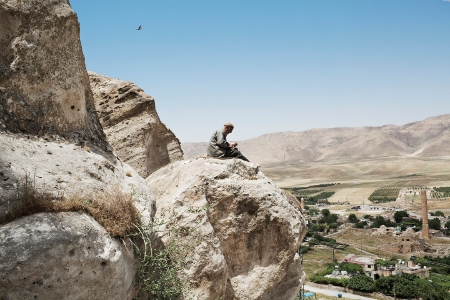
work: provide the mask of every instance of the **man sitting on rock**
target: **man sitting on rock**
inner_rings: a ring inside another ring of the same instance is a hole
[[[207,156],[210,157],[222,158],[231,157],[235,157],[241,159],[245,161],[250,161],[244,156],[243,156],[241,152],[236,148],[237,144],[236,142],[228,143],[226,139],[227,135],[233,131],[234,127],[233,123],[225,123],[223,129],[216,130],[212,135],[208,147],[207,152]]]

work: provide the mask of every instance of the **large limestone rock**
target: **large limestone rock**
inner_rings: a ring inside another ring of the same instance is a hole
[[[95,147],[104,150],[110,150],[97,117],[79,37],[79,26],[76,15],[67,0],[41,1],[19,1],[7,0],[0,2],[0,130],[18,133],[19,132],[35,135],[58,135],[77,142],[89,142],[91,148]]]
[[[126,240],[122,241],[111,238],[102,226],[90,217],[84,214],[72,212],[53,214],[42,213],[20,219],[0,227],[0,299],[43,299],[47,300],[72,299],[115,299],[119,300],[132,299],[135,292],[133,282],[136,266],[131,243]]]
[[[158,170],[146,179],[156,198],[159,214],[174,215],[178,223],[170,221],[160,235],[167,244],[172,237],[167,234],[170,227],[197,228],[192,234],[185,237],[177,237],[181,243],[197,240],[193,260],[182,276],[189,279],[193,286],[186,296],[191,299],[293,299],[299,288],[303,272],[296,252],[306,231],[305,222],[296,199],[288,195],[266,177],[252,164],[236,159],[224,160],[202,159],[176,162]]]
[[[136,169],[141,176],[145,178],[159,168],[169,163],[183,159],[183,153],[178,139],[160,120],[156,111],[154,99],[133,83],[112,78],[89,72],[89,76],[100,121],[107,136],[109,142],[121,159]]]
[[[28,182],[37,192],[53,194],[55,198],[64,195],[71,195],[76,194],[81,197],[88,196],[94,193],[116,187],[126,193],[134,193],[136,200],[136,205],[147,220],[151,213],[151,203],[153,196],[142,178],[128,165],[118,160],[112,161],[101,155],[92,152],[86,146],[82,147],[66,142],[48,141],[43,138],[38,138],[16,134],[0,132],[0,220],[15,210],[18,203],[18,193]]]
[[[72,194],[87,200],[96,192],[115,187],[125,193],[133,193],[136,206],[141,213],[144,222],[148,221],[152,213],[152,194],[141,177],[128,165],[118,160],[113,154],[96,115],[92,94],[80,44],[78,21],[67,0],[19,1],[0,1],[0,299],[133,299],[132,281],[136,265],[130,247],[125,249],[121,241],[110,238],[98,223],[83,213],[42,213],[17,219],[25,196],[21,191],[28,185],[32,192],[49,194],[49,200]],[[117,199],[111,196],[111,203]],[[5,223],[13,217],[14,221]]]
[[[112,239],[96,221],[84,213],[41,213],[18,219],[0,226],[0,299],[44,299],[48,300],[71,299],[133,299],[135,292],[132,283],[136,268],[136,262],[131,245],[125,247],[121,239]],[[22,190],[26,181],[39,193],[48,193],[57,197],[65,195],[90,199],[95,192],[105,191],[112,187],[116,187],[125,193],[133,193],[135,205],[141,214],[144,222],[148,222],[152,212],[153,197],[142,178],[129,166],[119,161],[113,163],[103,156],[90,152],[88,148],[68,143],[64,143],[0,132],[0,219],[13,215],[20,209]],[[111,203],[117,200],[111,196]]]

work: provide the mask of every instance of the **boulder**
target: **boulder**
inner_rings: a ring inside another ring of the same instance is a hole
[[[154,99],[133,83],[100,75],[92,72],[88,72],[99,118],[109,142],[121,159],[133,167],[144,178],[161,167],[169,163],[183,159],[183,153],[178,139],[160,120],[156,111]]]
[[[185,296],[190,299],[292,299],[299,290],[303,272],[296,252],[299,247],[307,229],[298,201],[277,187],[272,181],[262,174],[254,164],[235,159],[222,160],[209,158],[175,162],[154,172],[146,180],[155,196],[158,209],[157,217],[172,215],[176,221],[167,222],[161,230],[160,235],[164,243],[169,243],[174,236],[168,234],[170,227],[195,228],[191,235],[176,237],[181,244],[196,240],[193,259],[180,276],[188,279],[192,286]]]
[[[42,299],[49,300],[72,299],[115,299],[119,300],[132,299],[135,293],[133,283],[136,267],[132,245],[127,239],[122,240],[112,239],[106,231],[92,218],[84,214],[73,212],[64,213],[41,213],[19,219],[0,227],[0,299]]]
[[[135,170],[128,165],[118,160],[112,161],[101,155],[94,153],[86,146],[78,146],[68,142],[56,141],[48,141],[43,138],[0,132],[0,220],[12,213],[22,199],[20,193],[25,188],[31,188],[37,192],[53,195],[53,198],[75,194],[80,197],[89,196],[97,192],[106,190],[112,187],[116,187],[126,193],[133,193],[136,206],[147,221],[152,211],[151,204],[154,198],[144,181]]]
[[[42,136],[47,134],[47,139],[57,135],[78,143],[83,142],[89,143],[92,150],[111,151],[95,112],[95,107],[83,56],[79,35],[79,25],[76,15],[67,0],[43,1],[0,1],[0,130]]]

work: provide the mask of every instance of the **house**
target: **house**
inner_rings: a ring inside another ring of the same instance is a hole
[[[357,256],[354,254],[348,254],[348,255],[344,257],[343,261],[346,262],[357,264],[362,266],[364,273],[368,276],[372,277],[371,274],[375,269],[375,259],[367,257]]]
[[[424,266],[423,267],[419,264],[416,264],[412,261],[408,261],[406,262],[401,260],[388,266],[380,266],[375,264],[375,259],[367,257],[357,256],[353,254],[349,254],[342,260],[345,262],[354,263],[362,266],[365,274],[375,280],[376,280],[383,276],[386,277],[391,275],[395,275],[400,276],[404,273],[405,274],[409,274],[417,276],[421,278],[428,278],[431,268]]]

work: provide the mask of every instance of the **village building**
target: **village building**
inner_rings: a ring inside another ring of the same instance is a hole
[[[367,257],[359,256],[354,255],[356,254],[349,254],[344,257],[343,261],[356,264],[361,265],[366,276],[368,276],[375,280],[376,280],[383,276],[386,277],[391,275],[402,276],[402,274],[409,274],[417,276],[421,278],[428,278],[431,268],[426,266],[421,266],[420,264],[416,264],[412,261],[407,261],[407,262],[400,260],[393,264],[388,266],[380,266],[376,264],[376,259]]]

